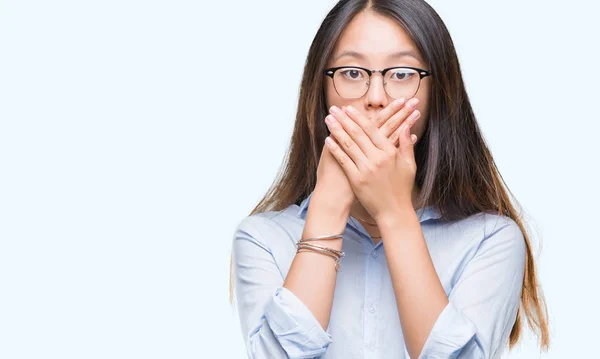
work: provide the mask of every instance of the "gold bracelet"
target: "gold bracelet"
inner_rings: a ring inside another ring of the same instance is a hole
[[[301,239],[301,241],[312,241],[321,240],[332,239],[343,238],[343,233],[339,234],[326,236],[314,237],[309,238]]]
[[[326,255],[331,257],[335,260],[337,261],[338,259],[339,258],[335,255],[331,253],[324,251],[323,251],[316,249],[310,248],[306,247],[308,248],[300,248],[298,249],[298,253],[303,252],[315,252]]]
[[[314,252],[326,255],[332,257],[335,261],[335,268],[336,272],[338,272],[340,268],[340,261],[343,256],[337,256],[337,255],[324,250],[316,249],[318,248],[305,247],[302,247],[298,248],[297,253],[304,252]]]
[[[297,245],[297,248],[311,248],[326,251],[330,253],[331,253],[337,257],[342,257],[346,254],[344,252],[340,251],[330,248],[316,245],[312,244],[299,242]]]
[[[337,258],[336,258],[330,254],[324,253],[320,253],[327,255],[331,257],[335,260],[335,267],[336,272],[339,272],[340,268],[340,260]],[[299,253],[302,252],[319,252],[312,249],[303,249],[298,251]]]

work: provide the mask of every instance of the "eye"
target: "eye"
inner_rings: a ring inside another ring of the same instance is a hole
[[[407,81],[416,76],[416,72],[404,69],[400,69],[396,70],[393,70],[392,74],[391,74],[390,78],[395,81]]]
[[[354,80],[362,80],[363,78],[363,74],[361,70],[355,69],[346,69],[339,72],[347,79]]]

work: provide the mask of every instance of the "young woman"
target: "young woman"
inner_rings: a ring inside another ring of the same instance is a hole
[[[452,40],[442,20],[428,4],[420,0],[344,0],[337,3],[324,20],[313,41],[306,61],[289,157],[282,175],[250,215],[240,222],[233,239],[232,261],[233,287],[249,358],[498,358],[508,346],[513,347],[520,338],[523,317],[540,338],[541,349],[548,350],[549,342],[546,307],[537,280],[529,238],[482,136],[466,92]]]

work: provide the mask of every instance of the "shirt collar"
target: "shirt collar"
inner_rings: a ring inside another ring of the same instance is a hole
[[[419,221],[422,222],[426,221],[430,219],[439,219],[441,216],[438,210],[437,210],[431,205],[416,210],[417,216],[419,217]],[[306,214],[311,197],[314,192],[311,192],[308,197],[303,200],[300,205],[297,214],[298,217],[304,219],[306,218]]]

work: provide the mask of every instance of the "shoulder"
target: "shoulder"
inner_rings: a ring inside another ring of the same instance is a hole
[[[301,236],[304,226],[304,220],[296,216],[298,205],[293,210],[293,205],[281,211],[270,211],[251,215],[241,219],[236,228],[233,237],[232,253],[234,258],[234,262],[246,260],[263,265],[265,260],[274,262],[282,275],[286,276],[297,250],[296,245]]]
[[[294,246],[302,232],[304,224],[303,220],[296,216],[298,205],[289,205],[286,209],[279,211],[270,211],[254,214],[241,219],[236,226],[234,236],[234,241],[237,239],[249,239],[258,245],[269,251],[275,248],[292,245]]]
[[[451,268],[458,270],[465,264],[476,258],[502,259],[508,256],[518,262],[524,262],[527,249],[524,234],[516,221],[509,217],[487,212],[481,212],[457,221],[442,223],[426,228],[427,240],[433,258],[441,268]]]
[[[520,227],[516,221],[507,216],[486,212],[481,212],[457,221],[442,224],[444,231],[458,233],[470,241],[479,242],[490,239],[495,241],[499,240],[512,238],[515,242],[524,237]]]
[[[527,247],[523,234],[517,222],[509,217],[491,213],[481,212],[454,222],[437,225],[429,230],[431,234],[431,241],[430,250],[434,264],[447,294],[450,292],[466,271],[491,271],[499,277],[503,275],[512,275],[518,271],[523,271],[526,259]]]
[[[510,256],[514,259],[524,261],[527,249],[524,234],[519,225],[515,220],[507,216],[491,213],[480,213],[463,220],[462,226],[469,229],[472,234],[470,245],[472,250],[476,256]]]
[[[519,224],[512,218],[495,214],[486,214],[484,224],[484,236],[483,241],[490,242],[495,245],[505,245],[510,246],[517,251],[524,251],[525,247],[525,236]]]

